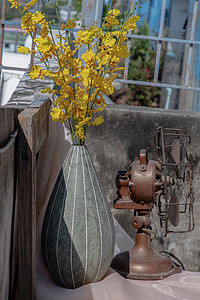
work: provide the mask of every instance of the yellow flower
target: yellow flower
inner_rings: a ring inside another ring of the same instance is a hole
[[[89,27],[91,28],[87,30],[79,31],[77,34],[78,38],[80,39],[83,44],[92,44],[94,40],[94,39],[98,32],[98,28],[95,27],[95,26],[91,26],[93,27]]]
[[[17,52],[24,54],[27,54],[28,53],[30,49],[28,47],[20,46],[19,46],[17,50]]]
[[[71,96],[72,98],[74,95],[74,91],[73,87],[72,87],[67,83],[61,87],[60,91],[59,91],[61,96],[65,99]]]
[[[100,76],[95,76],[93,80],[94,80],[94,86],[98,88],[100,91],[101,92],[107,94],[105,95],[109,95],[113,93],[114,91],[114,89],[112,85],[112,79],[110,75],[110,80],[104,78]]]
[[[118,26],[119,25],[119,21],[116,19],[114,15],[109,15],[106,17],[106,21],[104,25],[102,26],[107,27],[108,27],[109,30],[112,26]]]
[[[63,70],[63,75],[67,77],[69,76],[69,69],[65,68]]]
[[[81,75],[82,81],[84,86],[86,87],[90,84],[91,80],[89,77],[90,71],[89,69],[85,68],[84,68],[81,73]]]
[[[79,140],[83,141],[86,137],[84,132],[84,128],[82,126],[76,125],[75,126],[75,136],[77,136]]]
[[[33,49],[31,52],[29,48],[29,54],[36,54],[37,51]]]
[[[27,5],[23,7],[23,12],[25,12],[26,11],[37,3],[39,2],[36,0],[31,0],[30,2],[26,4]]]
[[[41,24],[41,20],[42,22],[44,18],[45,20],[45,15],[41,12],[37,11],[33,14],[32,15],[32,20],[36,23]]]
[[[72,29],[76,27],[76,19],[73,18],[69,20],[68,21],[65,27],[64,26],[62,30],[66,29],[64,28]]]
[[[67,29],[67,28],[66,24],[62,24],[61,27],[62,32],[63,31]]]
[[[39,2],[36,0],[31,0],[27,5],[31,6],[30,7],[35,5],[35,4]]]
[[[122,59],[127,58],[129,55],[128,47],[125,45],[119,45],[114,48],[114,52],[116,56],[121,58]]]
[[[47,70],[41,70],[41,71],[44,75],[45,76],[50,77],[48,78],[52,78],[54,76],[54,72]]]
[[[103,123],[104,121],[104,120],[103,116],[100,116],[96,118],[92,123],[93,125],[97,125],[97,126]]]
[[[123,67],[119,67],[114,69],[113,69],[109,71],[109,74],[115,73],[120,71],[124,71],[126,69]]]
[[[113,55],[109,63],[109,66],[112,68],[116,67],[116,65],[120,62],[121,58],[116,56],[117,55]]]
[[[45,93],[43,94],[48,93],[50,94],[52,91],[53,90],[49,87],[48,87],[45,89],[40,90],[40,93]]]
[[[42,38],[46,38],[49,33],[48,28],[47,26],[43,25],[42,24],[40,34]]]
[[[102,42],[105,46],[112,47],[115,45],[116,41],[116,40],[112,35],[110,32],[107,32],[102,40]]]
[[[13,7],[17,9],[19,9],[20,5],[21,7],[22,5],[20,2],[20,0],[7,0],[12,4],[11,7],[12,9]]]
[[[22,16],[21,21],[21,27],[25,30],[25,34],[30,34],[36,45],[35,50],[32,51],[28,48],[22,46],[18,48],[18,52],[24,54],[31,53],[35,54],[45,68],[41,69],[39,65],[32,66],[29,75],[33,79],[43,79],[46,77],[50,78],[54,84],[55,88],[47,87],[40,92],[47,93],[55,95],[54,107],[51,112],[52,120],[62,122],[68,122],[73,137],[75,142],[82,144],[86,137],[86,130],[88,126],[95,125],[100,125],[104,121],[102,116],[91,118],[96,112],[102,112],[106,105],[103,94],[111,95],[114,91],[113,82],[116,78],[115,72],[124,69],[117,67],[121,59],[127,58],[129,54],[128,49],[123,43],[127,38],[127,34],[129,30],[134,30],[139,17],[130,14],[124,24],[120,26],[118,18],[120,11],[117,9],[109,10],[103,21],[104,25],[99,28],[92,26],[88,29],[78,31],[76,38],[72,39],[70,35],[66,36],[66,32],[76,27],[76,19],[72,18],[67,23],[60,26],[58,33],[54,35],[52,32],[53,23],[49,20],[48,15],[40,11],[36,11],[32,13],[28,11],[39,0],[28,0],[29,2],[23,5],[23,9],[20,8],[22,0],[7,0],[12,3],[12,7],[19,9]],[[84,53],[81,58],[77,58],[77,51],[84,46]],[[54,69],[50,69],[51,58],[53,58],[57,64]],[[35,33],[38,25],[40,28],[35,39]],[[101,28],[107,27],[105,31]],[[47,4],[43,3],[45,8]]]
[[[84,121],[80,121],[79,124],[81,126],[82,126],[89,123],[89,120],[92,118],[87,117],[82,120]]]
[[[99,27],[98,31],[97,36],[98,34],[99,39],[103,39],[105,34],[104,33],[104,32],[101,27],[100,29]]]
[[[120,14],[120,10],[116,9],[112,9],[114,10],[110,10],[109,9],[108,14],[113,14],[111,15],[118,16]]]
[[[23,9],[22,13],[23,11],[23,13],[28,10],[28,7],[26,5]]]
[[[99,107],[98,106],[95,110],[95,112],[103,112],[103,111],[105,107],[103,106]]]
[[[126,38],[127,32],[125,31],[121,31],[123,32],[120,32],[118,43],[118,45],[123,43],[127,38],[127,36]]]
[[[118,30],[114,31],[112,31],[112,35],[117,38],[119,38],[120,34],[121,36],[121,31],[120,30],[116,31]]]
[[[89,65],[91,65],[95,66],[95,53],[91,50],[86,51],[84,54],[81,55],[81,59],[86,63]]]
[[[109,65],[108,64],[110,60],[110,55],[106,53],[107,54],[102,53],[104,54],[101,53],[98,53],[96,59],[99,66],[105,65]]]
[[[39,51],[44,54],[49,51],[51,50],[51,46],[52,46],[50,39],[48,39],[41,37],[39,37],[35,39],[34,40],[37,45]]]
[[[51,113],[50,113],[53,120],[54,121],[59,121],[62,114],[63,113],[61,109],[56,107],[52,108],[52,109]]]
[[[30,72],[29,73],[30,78],[35,79],[37,79],[40,73],[41,69],[42,68],[38,65],[33,65],[31,68]]]
[[[32,20],[32,14],[30,13],[26,13],[21,19],[21,28],[25,30],[25,33],[24,34],[28,33],[29,35],[30,33],[31,32],[35,32],[37,27],[37,26],[34,20]]]
[[[124,25],[124,29],[127,30],[135,30],[136,28],[136,22],[140,20],[139,16],[135,15],[137,16],[134,16],[127,20]]]
[[[81,71],[82,63],[81,59],[77,58],[79,59],[74,58],[72,59],[73,58],[68,58],[69,60],[67,65],[66,62],[67,59],[66,59],[62,62],[64,63],[64,67],[65,67],[69,69],[73,69],[74,79],[76,75],[77,77]],[[62,60],[65,58],[63,57],[60,59]]]

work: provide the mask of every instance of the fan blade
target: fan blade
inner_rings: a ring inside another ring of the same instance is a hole
[[[170,199],[169,204],[169,219],[171,223],[174,227],[178,226],[179,220],[179,206],[178,204],[179,202],[174,192],[173,192]]]
[[[178,164],[180,163],[180,144],[179,139],[176,138],[173,142],[171,149],[171,155],[175,163]]]

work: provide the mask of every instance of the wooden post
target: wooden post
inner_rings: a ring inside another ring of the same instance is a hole
[[[42,98],[38,99],[18,116],[19,124],[19,136],[18,179],[18,249],[19,253],[18,280],[18,295],[17,299],[22,300],[35,300],[36,268],[36,164],[37,154],[48,135],[49,110],[50,106],[50,100]]]
[[[17,144],[13,143],[8,147],[10,139],[10,135],[14,133],[17,128],[17,116],[20,110],[15,108],[0,107],[0,146],[1,150],[0,157],[0,279],[0,300],[8,300],[10,292],[11,287],[12,267],[13,242],[14,220],[14,213],[16,190],[16,161],[15,157],[16,145]]]

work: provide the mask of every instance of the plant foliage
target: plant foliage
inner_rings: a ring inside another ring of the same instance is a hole
[[[55,96],[54,106],[51,112],[52,119],[66,124],[71,133],[73,144],[84,144],[86,133],[88,126],[101,124],[103,121],[103,116],[93,117],[98,112],[102,112],[106,105],[103,94],[109,95],[114,92],[112,83],[116,78],[116,72],[123,69],[117,66],[121,59],[126,59],[129,55],[128,49],[124,42],[127,38],[127,33],[131,30],[135,30],[139,17],[132,14],[128,15],[123,23],[120,24],[118,17],[120,13],[119,9],[108,10],[104,18],[101,29],[93,26],[88,29],[83,28],[77,32],[77,38],[73,38],[72,32],[77,25],[77,20],[73,18],[68,21],[67,24],[61,24],[59,19],[58,8],[59,2],[54,3],[59,23],[58,29],[56,33],[53,32],[53,22],[49,20],[49,16],[47,7],[43,0],[42,1],[45,11],[44,13],[40,11],[31,12],[31,8],[37,3],[37,0],[32,0],[28,3],[24,5],[20,0],[9,0],[15,8],[19,10],[21,17],[21,26],[25,32],[24,34],[30,34],[36,45],[36,49],[32,50],[27,47],[20,46],[17,51],[23,54],[33,53],[41,62],[45,66],[37,65],[32,65],[29,76],[33,79],[48,77],[55,83],[54,88],[48,87],[40,92],[51,94]],[[86,48],[85,53],[81,55],[81,58],[77,58],[77,53],[82,47]],[[50,69],[50,65],[52,58],[57,64],[56,70]],[[39,27],[39,34],[35,38],[34,34]],[[113,30],[114,26],[117,29]]]
[[[134,39],[134,43],[132,45],[130,52],[130,59],[129,68],[128,79],[132,80],[143,81],[153,81],[154,76],[155,60],[155,50],[153,46],[151,41],[146,39]],[[131,88],[133,95],[134,102],[137,102],[145,106],[150,106],[154,103],[159,101],[160,93],[161,93],[160,88],[154,88],[142,85],[132,85]],[[137,34],[146,36],[150,35],[149,30],[148,23],[143,21],[143,26],[137,28]],[[127,104],[131,104],[132,100],[127,100]],[[161,66],[162,64],[162,57],[161,59]]]

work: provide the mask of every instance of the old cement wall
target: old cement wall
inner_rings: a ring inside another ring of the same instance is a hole
[[[131,220],[134,213],[127,210],[115,210],[113,207],[113,202],[116,198],[116,192],[115,179],[119,170],[126,170],[132,161],[139,158],[140,149],[147,148],[150,159],[155,159],[153,145],[153,136],[155,131],[158,126],[177,128],[181,128],[187,130],[192,139],[192,157],[194,161],[194,188],[196,201],[194,205],[195,228],[192,233],[169,235],[165,238],[162,237],[158,218],[154,208],[153,215],[153,228],[157,234],[157,238],[152,244],[157,251],[162,250],[166,250],[172,252],[180,258],[184,264],[187,270],[200,271],[200,223],[199,219],[200,207],[199,195],[200,177],[199,166],[200,162],[200,141],[199,137],[200,129],[200,113],[193,113],[171,110],[155,109],[116,105],[108,105],[104,113],[105,122],[100,126],[91,128],[88,137],[87,144],[94,161],[95,165],[105,189],[113,214],[122,226],[134,240],[135,232],[131,225]],[[33,94],[43,88],[43,82],[39,81],[33,81],[27,81],[25,77],[19,85],[8,104],[27,105],[33,100]]]
[[[154,208],[153,213],[153,228],[156,232],[157,236],[152,244],[154,249],[158,251],[165,250],[173,253],[182,261],[187,270],[200,271],[200,202],[199,198],[200,188],[200,141],[199,137],[200,131],[200,114],[168,110],[144,108],[133,107],[131,106],[108,105],[104,113],[105,122],[100,126],[92,128],[89,133],[87,144],[104,187],[114,216],[131,237],[135,238],[135,231],[131,225],[131,219],[134,213],[127,210],[115,210],[113,207],[113,202],[116,198],[116,192],[115,179],[119,170],[126,170],[132,161],[139,158],[140,149],[144,148],[148,149],[149,159],[155,159],[153,143],[153,136],[157,127],[160,126],[171,128],[178,128],[186,130],[192,139],[191,152],[194,165],[194,183],[195,201],[194,208],[195,228],[192,232],[183,234],[170,234],[164,238],[162,237],[157,214]]]

